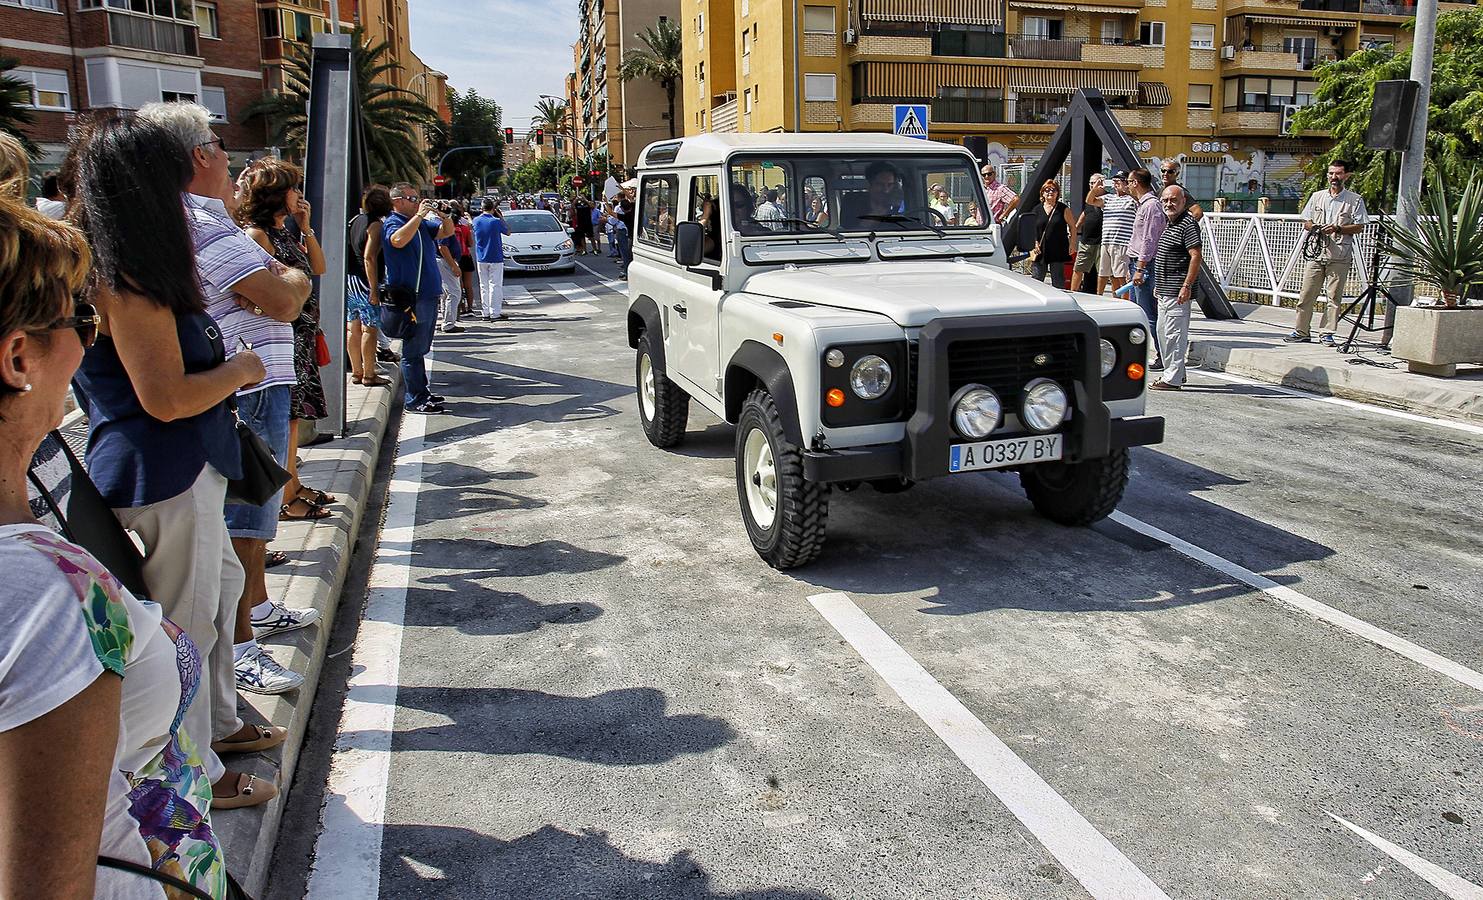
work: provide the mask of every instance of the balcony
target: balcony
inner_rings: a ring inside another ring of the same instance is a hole
[[[1300,0],[1299,9],[1305,10],[1373,15],[1402,16],[1410,17],[1416,14],[1417,0]]]
[[[113,12],[107,14],[110,46],[120,47],[169,54],[195,57],[199,56],[197,27],[193,24]]]
[[[1311,71],[1322,63],[1341,58],[1342,54],[1329,51],[1315,51],[1311,49],[1296,49],[1288,45],[1247,43],[1238,48],[1231,48],[1222,52],[1233,53],[1230,65],[1240,68],[1277,69],[1288,71]]]
[[[736,133],[738,126],[738,119],[737,102],[734,98],[729,101],[714,107],[711,111],[711,131],[717,133]]]
[[[1081,61],[1083,41],[1053,38],[1035,34],[1009,35],[1010,56],[1014,58],[1062,61]]]
[[[1165,61],[1165,48],[1161,46],[1144,45],[1136,41],[1109,38],[1103,40],[1084,44],[1079,59],[1084,62],[1103,64],[1136,64],[1144,68],[1163,68]]]
[[[936,98],[931,101],[930,121],[936,123],[975,124],[997,124],[1005,122],[1005,105],[1003,99],[953,98]]]

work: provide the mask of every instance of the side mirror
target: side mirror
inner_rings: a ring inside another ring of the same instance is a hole
[[[682,222],[677,225],[675,240],[675,260],[677,265],[687,268],[699,266],[703,260],[705,233],[704,227],[699,222]]]

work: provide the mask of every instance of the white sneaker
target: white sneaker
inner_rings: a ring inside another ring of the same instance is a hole
[[[264,617],[259,618],[255,615],[250,619],[255,638],[263,638],[299,629],[315,623],[320,619],[320,612],[315,608],[301,609],[290,609],[275,601],[270,601],[272,609]]]
[[[279,694],[299,688],[304,680],[303,676],[281,666],[261,647],[255,647],[234,663],[237,689],[260,694]]]

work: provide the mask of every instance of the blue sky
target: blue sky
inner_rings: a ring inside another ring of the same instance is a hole
[[[541,94],[564,95],[564,77],[572,68],[571,45],[578,39],[578,0],[409,0],[411,49],[429,66],[447,74],[451,85],[461,92],[471,88],[502,105],[505,124],[522,131],[529,126],[533,107]]]

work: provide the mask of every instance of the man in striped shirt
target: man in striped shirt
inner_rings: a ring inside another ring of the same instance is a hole
[[[1155,262],[1155,296],[1158,306],[1157,326],[1163,355],[1164,370],[1162,378],[1149,387],[1158,390],[1179,390],[1184,384],[1193,287],[1202,261],[1200,225],[1189,209],[1190,204],[1187,192],[1180,185],[1169,185],[1162,193],[1161,204],[1168,223],[1158,240]]]
[[[1098,270],[1097,294],[1105,293],[1109,280],[1114,293],[1125,284],[1129,276],[1128,247],[1132,238],[1137,203],[1129,193],[1126,173],[1118,171],[1111,175],[1115,193],[1107,194],[1104,187],[1095,190],[1087,198],[1088,203],[1103,208],[1103,223]]]

